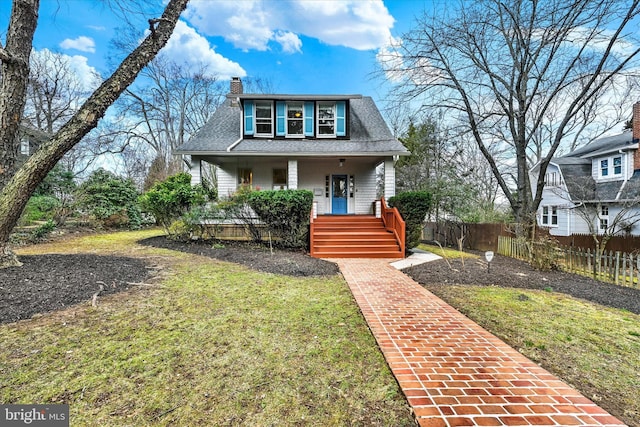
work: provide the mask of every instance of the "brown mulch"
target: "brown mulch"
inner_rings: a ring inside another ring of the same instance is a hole
[[[45,255],[19,256],[23,266],[0,269],[0,324],[13,322],[30,318],[34,315],[62,309],[80,303],[90,303],[94,294],[99,291],[101,283],[105,289],[98,296],[102,296],[130,289],[133,283],[145,282],[149,277],[152,270],[143,259],[114,256],[101,256],[89,254],[72,255],[44,254]],[[253,269],[265,272],[303,277],[314,276],[328,276],[337,274],[339,270],[335,264],[311,257],[300,251],[296,252],[274,249],[272,253],[268,247],[242,242],[230,242],[214,245],[210,242],[179,242],[167,239],[163,236],[142,240],[140,244],[186,252],[241,264]]]
[[[22,266],[0,269],[0,323],[7,323],[30,318],[35,314],[48,312],[65,308],[72,305],[92,300],[94,294],[99,291],[99,297],[129,289],[132,283],[143,282],[151,273],[142,259],[114,256],[102,256],[87,254],[72,255],[46,254],[44,255],[19,256]],[[100,291],[100,285],[105,289]]]
[[[611,307],[624,309],[640,315],[640,288],[623,287],[597,281],[589,277],[558,271],[543,271],[535,270],[526,262],[507,257],[496,255],[488,270],[486,261],[482,258],[478,259],[465,259],[464,266],[459,258],[446,260],[442,259],[411,267],[402,271],[421,284],[426,285],[443,285],[450,284],[486,286],[495,286],[544,290],[564,293],[574,297]]]
[[[170,240],[163,236],[159,236],[139,241],[139,244],[185,252],[240,264],[255,270],[270,273],[301,277],[318,276],[331,276],[337,274],[339,270],[336,264],[316,258],[311,257],[303,251],[293,251],[274,248],[270,250],[268,246],[249,242],[237,241],[214,242],[201,240],[193,241],[182,241]]]

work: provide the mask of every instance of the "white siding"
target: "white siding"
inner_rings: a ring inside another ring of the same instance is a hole
[[[235,168],[231,170],[225,168],[220,165],[216,170],[216,174],[218,189],[218,196],[221,198],[227,197],[235,192],[236,188],[237,176],[237,172]]]
[[[372,214],[376,191],[376,185],[375,164],[363,160],[347,158],[343,167],[339,167],[337,159],[320,159],[314,160],[306,159],[298,161],[299,175],[298,188],[314,191],[314,199],[318,204],[318,214],[331,214],[331,188],[329,188],[329,197],[326,196],[325,184],[327,175],[331,181],[331,175],[346,175],[354,177],[355,187],[353,198],[349,197],[348,204],[348,214]],[[320,194],[315,194],[316,188]]]
[[[191,180],[191,185],[193,186],[201,184],[201,158],[196,156],[191,156],[191,166],[190,170]]]
[[[395,194],[395,171],[394,162],[392,158],[384,160],[384,196],[386,200],[396,195]]]

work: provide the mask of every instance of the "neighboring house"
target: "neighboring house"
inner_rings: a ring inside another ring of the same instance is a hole
[[[374,215],[375,211],[378,166],[384,165],[384,199],[395,195],[395,176],[394,163],[398,156],[409,154],[408,150],[393,136],[372,99],[362,95],[304,95],[244,94],[240,78],[232,78],[231,92],[203,128],[186,143],[177,149],[174,153],[191,156],[192,184],[198,184],[201,179],[201,163],[206,162],[216,165],[218,196],[224,197],[234,193],[241,185],[249,185],[257,189],[307,189],[313,192],[316,211],[318,215],[339,214]]]
[[[542,200],[537,213],[537,224],[543,227],[548,227],[551,235],[564,236],[575,234],[591,234],[592,230],[597,230],[599,234],[607,231],[611,234],[624,231],[634,235],[640,235],[640,193],[640,152],[638,145],[640,134],[640,102],[633,106],[632,130],[625,131],[617,135],[600,138],[561,157],[553,158],[546,171]],[[540,165],[536,165],[531,171],[531,180],[534,193]],[[593,215],[585,215],[586,207],[590,208]]]

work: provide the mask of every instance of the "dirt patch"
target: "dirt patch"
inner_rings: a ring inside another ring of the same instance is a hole
[[[35,314],[59,310],[75,304],[91,300],[94,294],[100,290],[100,284],[104,289],[99,295],[106,295],[129,289],[131,284],[145,281],[150,273],[143,260],[125,257],[91,255],[87,254],[73,255],[47,254],[45,255],[19,256],[23,266],[0,269],[0,323],[7,323],[30,318]]]
[[[190,241],[186,242],[171,240],[163,236],[141,240],[139,244],[195,254],[221,260],[240,264],[256,270],[270,273],[301,277],[318,276],[329,276],[337,274],[339,270],[336,264],[323,260],[311,257],[302,251],[294,251],[275,249],[271,250],[264,245],[254,243],[237,241],[214,242],[202,241]]]
[[[611,307],[628,310],[640,315],[640,289],[613,285],[597,281],[588,277],[557,271],[541,271],[533,269],[530,265],[525,262],[504,256],[496,255],[491,263],[489,271],[485,260],[481,259],[466,259],[463,265],[460,259],[439,260],[407,268],[404,272],[422,285],[444,285],[449,284],[491,286],[545,290],[564,293],[574,297]]]

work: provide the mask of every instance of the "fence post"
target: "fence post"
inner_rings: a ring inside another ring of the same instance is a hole
[[[619,270],[620,256],[620,252],[618,251],[616,251],[615,255],[616,255],[615,259],[614,276],[614,282],[617,286],[619,279]]]

